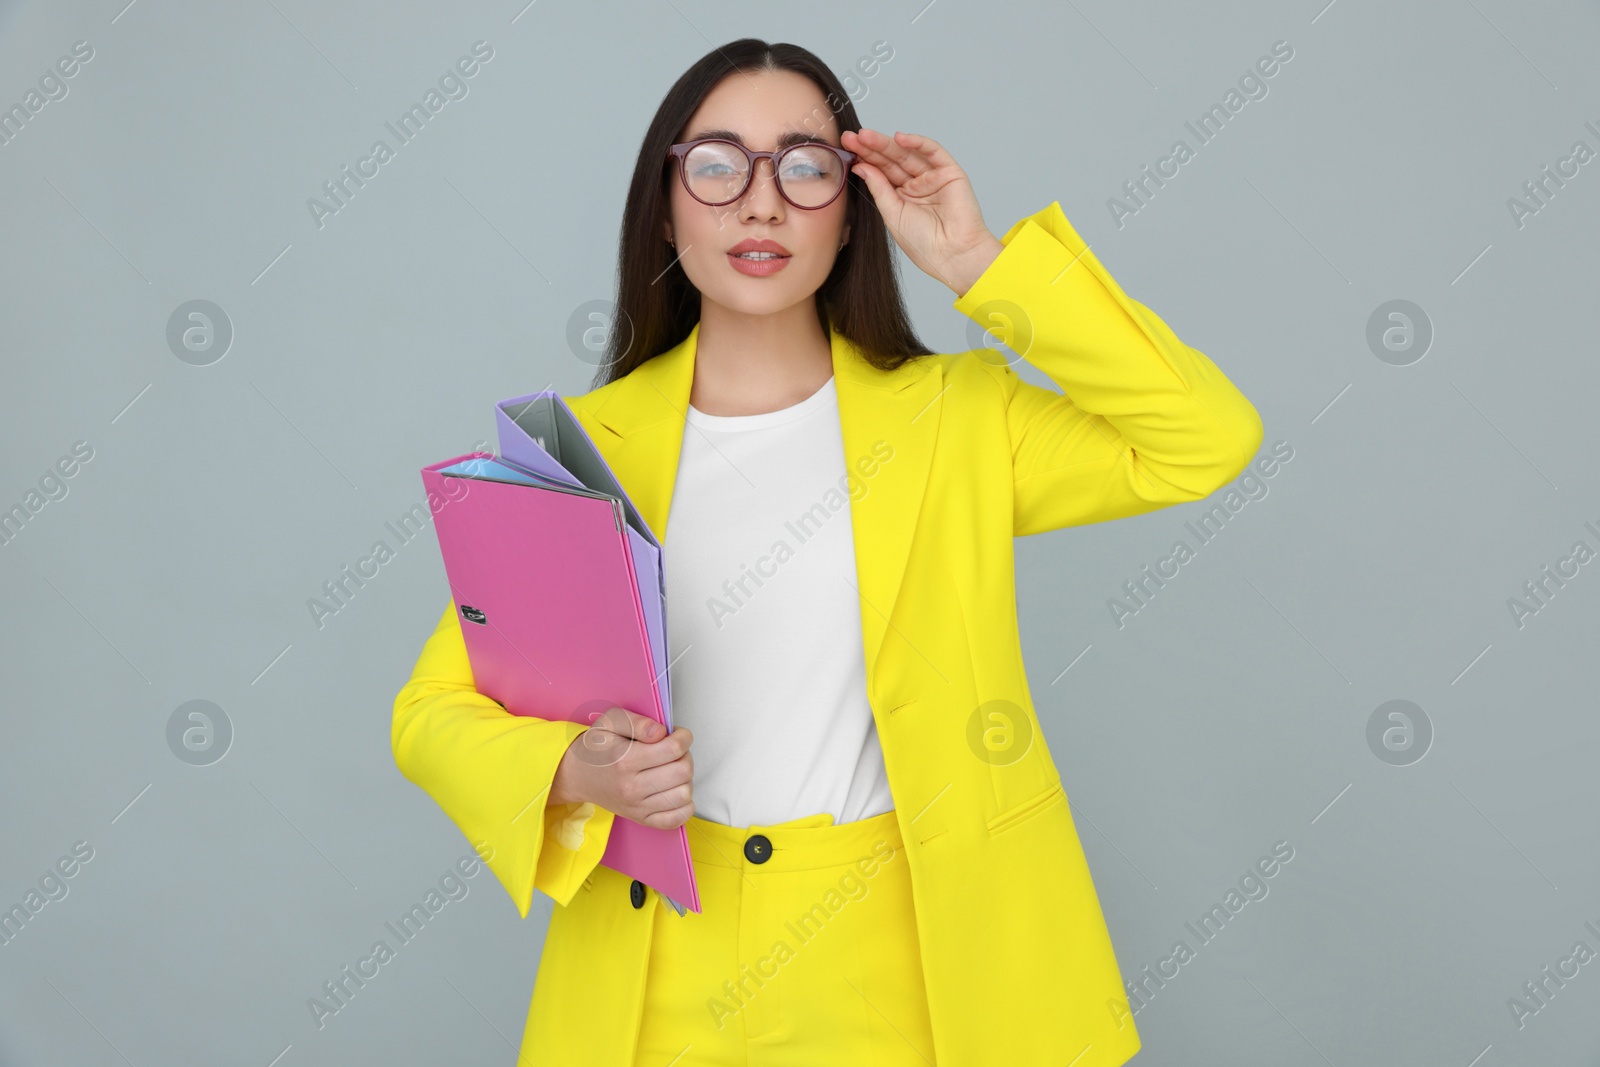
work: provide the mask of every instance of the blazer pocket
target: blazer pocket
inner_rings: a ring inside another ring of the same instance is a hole
[[[1059,781],[1035,796],[989,819],[986,824],[987,830],[991,836],[1011,829],[1047,808],[1058,799],[1064,799],[1064,785]]]

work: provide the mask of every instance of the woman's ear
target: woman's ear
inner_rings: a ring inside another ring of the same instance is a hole
[[[675,247],[674,239],[672,235],[670,222],[663,223],[663,232],[666,242],[671,246]]]

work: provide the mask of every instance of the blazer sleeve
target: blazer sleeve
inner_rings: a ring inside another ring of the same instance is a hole
[[[508,892],[523,919],[527,915],[535,887],[565,907],[604,854],[615,815],[593,803],[548,804],[554,774],[569,745],[589,727],[583,724],[510,714],[499,702],[477,692],[453,600],[424,646],[410,678],[395,698],[391,740],[396,764],[404,776],[427,792],[467,837]]]
[[[1013,461],[1014,532],[1017,536],[1133,515],[1206,497],[1242,471],[1260,446],[1264,428],[1255,408],[1206,355],[1186,345],[1147,307],[1126,295],[1067,221],[1058,202],[1015,223],[1002,238],[1003,252],[952,306],[986,327],[1005,325],[1009,347],[1046,373],[1061,388],[1059,393],[1023,381],[1010,366],[989,366],[1001,383]]]

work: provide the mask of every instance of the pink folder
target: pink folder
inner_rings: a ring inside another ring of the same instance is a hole
[[[655,666],[622,500],[604,492],[564,483],[485,452],[474,452],[422,468],[422,478],[430,500],[440,501],[434,523],[477,689],[515,714],[588,723],[609,707],[619,706],[671,726],[665,694],[666,678]],[[656,889],[679,910],[701,911],[685,826],[664,831],[616,816],[601,863]]]

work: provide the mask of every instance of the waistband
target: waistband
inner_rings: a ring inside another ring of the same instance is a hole
[[[858,860],[881,858],[882,853],[903,848],[895,809],[878,815],[841,824],[834,823],[832,813],[821,813],[774,824],[759,824],[746,827],[734,827],[691,816],[686,828],[694,863],[754,871],[796,871],[855,864]],[[770,841],[770,858],[760,864],[746,857],[745,843],[758,833]]]

